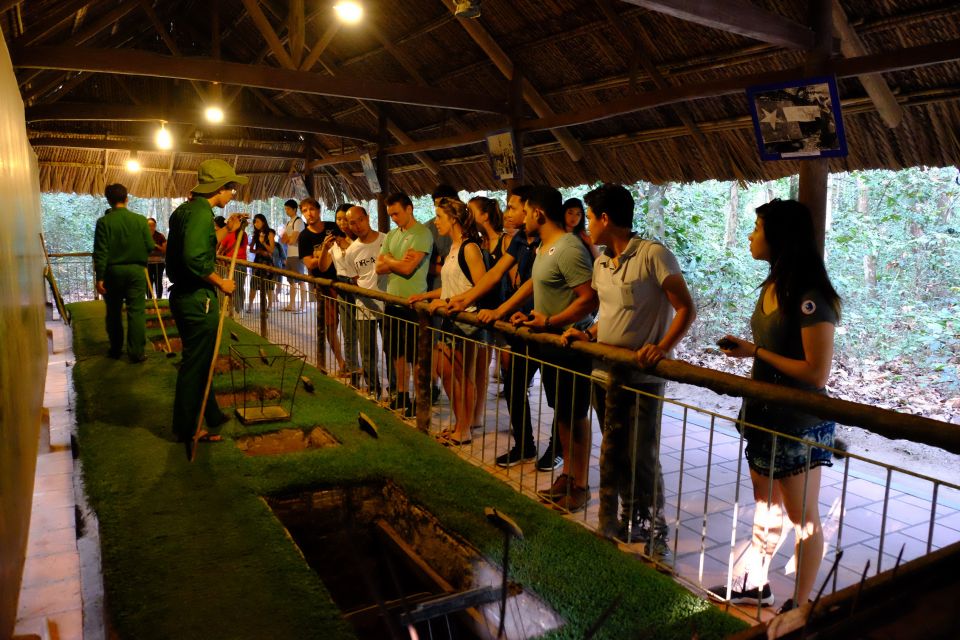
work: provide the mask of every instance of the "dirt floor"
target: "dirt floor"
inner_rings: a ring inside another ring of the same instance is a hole
[[[834,368],[828,390],[835,397],[916,414],[960,425],[960,398],[945,397],[934,388],[901,382],[884,384],[876,383],[876,374],[868,371],[862,376],[852,375],[858,368],[838,364]],[[956,455],[939,448],[904,440],[891,440],[862,428],[838,425],[837,435],[846,443],[848,450],[866,457],[955,484],[960,485],[960,455]],[[728,416],[736,416],[742,403],[740,398],[716,394],[703,388],[677,383],[668,383],[667,397]],[[749,375],[749,358],[738,362],[709,351],[695,354],[691,353],[677,354],[680,358],[695,364],[742,375]]]

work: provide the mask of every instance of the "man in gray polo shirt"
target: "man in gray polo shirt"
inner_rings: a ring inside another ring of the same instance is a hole
[[[636,350],[638,365],[648,368],[669,355],[696,317],[695,308],[675,256],[660,243],[642,239],[632,231],[634,200],[624,186],[604,184],[585,195],[590,235],[594,243],[607,247],[594,264],[592,286],[598,293],[600,304],[597,322],[585,332],[572,327],[563,334],[569,341],[592,340]],[[602,535],[630,542],[646,542],[648,554],[663,554],[667,549],[667,526],[663,514],[663,478],[658,456],[661,406],[666,383],[660,378],[632,369],[617,371],[617,377],[648,395],[626,392],[616,385],[594,383],[594,406],[604,430],[601,451],[599,523]],[[611,365],[597,360],[593,372],[595,377],[610,380]],[[618,502],[622,502],[621,519],[617,519]]]

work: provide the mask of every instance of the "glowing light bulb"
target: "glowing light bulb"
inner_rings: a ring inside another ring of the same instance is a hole
[[[223,122],[224,118],[224,113],[222,109],[218,106],[211,106],[206,108],[205,113],[205,117],[209,122],[214,123],[219,123]]]
[[[363,8],[361,4],[352,0],[341,0],[334,5],[334,9],[339,19],[346,24],[358,24],[363,17]]]
[[[173,144],[172,135],[166,130],[164,125],[161,125],[161,128],[156,132],[155,140],[157,147],[162,150],[167,150],[172,148]]]
[[[141,165],[138,160],[134,159],[128,159],[126,162],[126,170],[131,173],[137,173],[141,171]]]

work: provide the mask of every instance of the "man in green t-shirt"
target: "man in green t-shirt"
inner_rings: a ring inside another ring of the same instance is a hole
[[[173,410],[173,430],[179,441],[190,444],[198,425],[199,415],[210,365],[213,357],[219,320],[219,304],[216,289],[231,295],[235,287],[234,281],[221,278],[215,271],[216,238],[214,226],[213,207],[224,207],[236,196],[237,186],[248,183],[248,177],[237,175],[229,164],[221,160],[208,160],[201,163],[198,172],[198,184],[191,190],[192,198],[178,207],[171,215],[166,255],[168,276],[173,284],[170,293],[170,305],[183,346],[182,363],[178,373]],[[208,428],[217,427],[228,418],[220,411],[214,396],[210,394],[205,409],[204,416]],[[200,431],[198,441],[216,441],[221,437]]]
[[[384,240],[375,268],[377,274],[388,275],[386,292],[405,299],[427,290],[427,279],[433,242],[431,232],[413,217],[413,205],[406,193],[398,192],[389,196],[386,200],[388,214],[397,226],[389,232]],[[409,394],[408,363],[413,364],[416,376],[417,315],[410,307],[388,304],[385,308],[385,320],[383,330],[384,350],[395,366],[396,376],[396,395],[389,404],[391,409],[400,411],[407,417],[414,416],[414,406]]]
[[[145,362],[145,323],[146,267],[149,254],[155,247],[146,218],[127,209],[127,188],[118,183],[106,186],[105,195],[111,208],[96,222],[93,257],[96,277],[96,289],[104,298],[106,305],[106,329],[110,343],[109,356],[115,359],[120,358],[124,341],[122,310],[125,302],[127,310],[127,329],[126,342],[128,358],[135,363]]]

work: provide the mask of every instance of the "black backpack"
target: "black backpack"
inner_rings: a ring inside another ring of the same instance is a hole
[[[474,302],[478,309],[494,309],[499,306],[501,302],[500,295],[500,286],[498,282],[489,292]],[[475,284],[466,261],[464,250],[467,244],[476,244],[479,248],[479,243],[472,239],[468,239],[462,243],[458,252],[457,260],[460,268],[472,285]],[[488,271],[492,266],[492,259],[490,253],[481,247],[481,251],[485,267]]]

